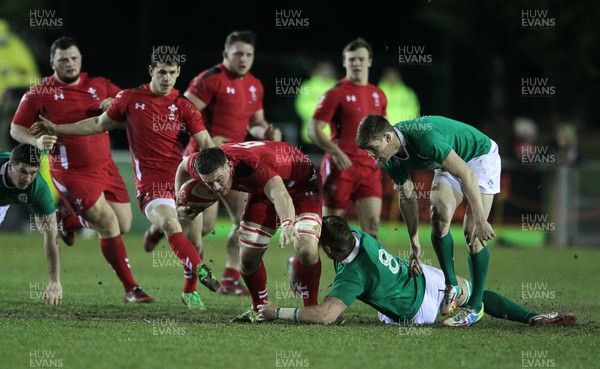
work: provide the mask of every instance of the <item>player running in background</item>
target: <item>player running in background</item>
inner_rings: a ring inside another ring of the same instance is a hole
[[[365,152],[357,148],[355,142],[356,133],[359,122],[366,114],[379,114],[385,116],[387,101],[382,90],[368,82],[369,70],[372,64],[372,48],[364,39],[359,38],[349,43],[343,50],[343,64],[346,71],[346,77],[339,81],[335,86],[322,96],[309,127],[309,135],[315,144],[326,152],[321,164],[321,173],[324,183],[323,190],[324,196],[323,215],[344,215],[350,201],[354,202],[360,225],[363,230],[376,237],[379,224],[382,202],[381,170],[377,167],[376,162],[367,156]],[[332,137],[330,141],[324,131],[326,124],[331,127]]]
[[[153,302],[151,298],[140,289],[131,272],[126,250],[121,235],[130,229],[132,216],[127,189],[111,156],[108,132],[101,132],[89,137],[58,137],[44,133],[36,137],[28,133],[28,128],[32,126],[41,114],[60,125],[89,118],[100,114],[107,109],[120,89],[105,78],[89,76],[85,73],[80,73],[82,56],[74,39],[63,37],[53,43],[50,50],[50,63],[55,73],[25,94],[11,123],[11,136],[19,142],[34,145],[39,149],[49,151],[52,180],[64,203],[69,205],[73,212],[61,222],[62,233],[70,233],[64,239],[67,244],[72,244],[74,239],[73,229],[81,228],[77,213],[99,234],[102,253],[122,283],[126,293],[124,302]],[[63,213],[60,209],[57,213],[59,219]]]
[[[267,300],[266,272],[262,257],[266,250],[270,240],[280,225],[282,229],[279,244],[282,247],[292,243],[296,254],[296,259],[292,266],[294,272],[292,285],[303,300],[305,306],[318,304],[318,290],[321,271],[321,264],[318,251],[318,242],[321,224],[321,187],[318,169],[305,154],[287,143],[267,141],[250,141],[234,144],[225,144],[218,148],[206,149],[192,155],[184,160],[179,167],[177,175],[177,184],[183,183],[190,177],[202,181],[211,189],[221,195],[226,195],[232,190],[250,193],[242,217],[239,234],[241,265],[241,273],[252,297],[253,307],[236,318],[232,321],[255,322],[260,320],[256,311],[258,306]]]
[[[281,132],[265,120],[263,106],[264,89],[262,83],[250,71],[254,60],[255,34],[249,31],[236,31],[229,34],[226,39],[221,63],[202,72],[191,81],[184,95],[201,111],[208,131],[217,147],[227,142],[234,143],[244,141],[249,130],[260,139],[281,141]],[[241,215],[247,199],[247,193],[231,190],[228,195],[221,198],[229,214],[232,226],[228,238],[226,250],[227,256],[219,293],[237,295],[247,295],[248,291],[240,285],[240,262],[238,236]],[[218,202],[203,212],[203,236],[213,231],[218,214]],[[152,250],[163,235],[154,226],[145,235],[147,250]],[[188,155],[198,151],[198,145],[191,139],[183,155]]]
[[[464,123],[440,116],[426,116],[392,125],[384,117],[377,115],[368,115],[361,121],[356,138],[357,146],[367,151],[369,156],[381,162],[384,169],[398,186],[400,207],[408,229],[411,247],[411,265],[418,271],[421,252],[418,234],[418,211],[417,198],[410,174],[410,170],[435,170],[430,199],[432,232],[431,240],[446,281],[445,294],[440,311],[442,315],[450,314],[458,305],[457,298],[462,292],[454,271],[453,239],[449,231],[454,212],[463,200],[467,199],[467,207],[463,224],[463,230],[469,249],[469,264],[473,289],[470,299],[458,313],[443,322],[450,326],[469,326],[481,319],[484,313],[483,298],[490,255],[485,242],[496,235],[487,220],[492,204],[494,195],[500,191],[501,162],[496,143],[478,130]]]
[[[184,235],[182,225],[179,221],[175,205],[174,181],[177,168],[182,158],[179,149],[178,135],[182,130],[186,130],[202,148],[212,147],[213,143],[204,126],[201,115],[195,106],[185,99],[180,97],[174,86],[180,72],[179,56],[169,52],[169,47],[154,47],[149,70],[151,81],[134,89],[124,90],[119,93],[108,110],[101,115],[72,124],[56,125],[44,118],[31,128],[62,136],[69,135],[87,136],[116,128],[125,122],[127,131],[135,178],[137,198],[141,210],[152,223],[164,232],[173,251],[183,264],[185,280],[182,301],[191,308],[206,309],[196,289],[197,278],[210,289],[216,291],[220,284],[213,277],[208,267],[202,263],[201,257],[190,240]],[[201,242],[198,230],[190,226],[188,235],[197,235],[197,242]]]
[[[28,204],[31,212],[34,216],[38,230],[44,234],[44,249],[48,266],[49,281],[43,295],[44,301],[55,306],[62,303],[63,291],[60,281],[60,252],[57,239],[58,235],[58,230],[55,213],[56,211],[50,191],[46,183],[39,173],[40,160],[37,149],[33,146],[28,144],[19,144],[10,152],[0,152],[0,224],[2,224],[10,204]]]
[[[333,260],[336,274],[332,289],[320,305],[301,308],[282,308],[270,303],[259,306],[259,311],[265,320],[283,319],[303,323],[333,323],[357,299],[376,309],[379,313],[379,319],[386,324],[406,324],[411,325],[434,324],[443,298],[445,282],[443,273],[440,269],[423,265],[421,273],[412,273],[408,260],[397,257],[388,252],[380,243],[368,234],[349,226],[342,217],[334,216],[323,217],[322,232],[319,243],[329,258]],[[577,320],[573,314],[559,312],[540,314],[518,305],[494,292],[485,290],[483,294],[486,313],[496,318],[510,320],[532,325],[572,325]],[[458,299],[458,304],[464,304],[468,301],[470,292],[470,282],[457,276],[463,292]]]

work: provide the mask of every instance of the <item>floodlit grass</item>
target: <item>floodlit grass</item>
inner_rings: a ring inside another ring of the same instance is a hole
[[[134,275],[138,282],[158,302],[147,305],[126,305],[122,303],[123,289],[102,256],[97,239],[78,239],[74,247],[62,247],[62,282],[65,294],[63,306],[46,306],[39,298],[47,280],[41,236],[1,233],[0,238],[0,368],[266,368],[289,367],[334,368],[596,368],[600,359],[598,317],[600,302],[598,268],[600,251],[581,249],[554,250],[542,248],[501,248],[493,245],[488,287],[531,309],[541,312],[562,309],[576,313],[579,322],[573,327],[536,327],[486,317],[472,328],[452,329],[439,326],[402,328],[378,324],[376,311],[357,301],[345,314],[346,322],[341,326],[303,326],[279,322],[250,325],[229,323],[230,319],[250,306],[250,298],[222,296],[210,292],[199,284],[200,295],[209,309],[204,312],[189,311],[179,300],[184,277],[181,268],[164,240],[154,253],[144,253],[140,235],[125,236]],[[282,306],[300,306],[300,300],[291,297],[287,285],[286,259],[293,251],[272,246],[265,255],[270,298]],[[205,238],[205,258],[218,275],[222,272],[226,227],[221,224],[216,234]],[[383,242],[393,254],[407,255],[405,227],[387,225],[382,234]],[[468,276],[465,247],[457,229],[455,251],[458,275]],[[321,300],[333,281],[332,264],[325,260],[321,285]],[[426,263],[438,266],[425,233],[422,242]]]

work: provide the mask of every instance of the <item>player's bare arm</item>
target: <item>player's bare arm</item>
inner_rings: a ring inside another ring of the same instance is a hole
[[[291,198],[280,176],[275,176],[269,180],[265,186],[264,193],[273,204],[281,222],[282,231],[279,241],[279,246],[282,247],[293,244],[298,237],[298,234],[294,227],[295,215],[295,209]]]
[[[328,138],[324,131],[327,122],[320,120],[312,119],[309,126],[309,136],[316,145],[323,150],[330,153],[336,166],[342,170],[349,168],[352,164],[351,160],[348,157],[339,147]]]
[[[101,115],[83,120],[75,123],[59,125],[55,124],[46,118],[40,115],[40,121],[33,124],[29,130],[29,134],[36,135],[40,133],[46,133],[54,135],[87,136],[97,134],[117,128],[120,124],[108,117],[107,113],[102,113]]]
[[[299,308],[297,312],[297,322],[302,323],[331,324],[347,309],[347,306],[339,299],[335,297],[326,297],[322,304],[307,307]],[[267,304],[258,306],[260,314],[268,321],[278,319],[293,320],[294,308],[278,308],[275,304],[268,302]],[[277,309],[279,309],[279,317],[277,317]]]
[[[256,138],[274,141],[282,141],[282,134],[280,130],[267,122],[264,115],[264,110],[260,109],[253,114],[250,119],[250,131]],[[265,130],[256,130],[255,127],[263,128]]]
[[[215,147],[215,143],[211,137],[210,136],[207,130],[203,130],[203,131],[198,132],[192,136],[195,141],[198,145],[200,149],[206,148]]]
[[[417,196],[414,190],[414,184],[410,175],[404,184],[398,186],[398,200],[400,209],[408,230],[411,250],[410,255],[410,266],[409,270],[411,275],[422,274],[422,269],[420,264],[421,250],[418,233],[419,217],[419,209]]]
[[[51,214],[42,216],[35,216],[35,219],[37,228],[43,232],[44,242],[44,249],[48,270],[48,275],[49,279],[48,284],[43,294],[43,298],[46,303],[53,305],[57,305],[62,303],[63,291],[60,281],[60,253],[58,241],[58,232],[55,212]]]
[[[10,128],[10,134],[12,138],[21,143],[29,144],[35,146],[40,150],[51,150],[57,140],[57,136],[53,135],[46,134],[42,134],[38,136],[35,136],[29,133],[27,128],[23,126],[16,124],[12,121]]]
[[[442,168],[461,180],[466,198],[472,210],[475,226],[470,242],[473,243],[475,239],[479,239],[484,247],[487,241],[495,236],[494,230],[487,220],[485,214],[476,176],[472,169],[458,156],[454,150],[452,150],[442,164]]]

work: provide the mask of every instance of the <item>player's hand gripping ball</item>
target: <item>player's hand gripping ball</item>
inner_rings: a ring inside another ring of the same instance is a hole
[[[190,208],[190,210],[197,214],[202,212],[220,199],[217,194],[209,188],[203,183],[194,179],[190,179],[181,186],[178,196],[178,206],[186,206]]]

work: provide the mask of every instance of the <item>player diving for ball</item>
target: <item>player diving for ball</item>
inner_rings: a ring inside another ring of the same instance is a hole
[[[421,265],[422,273],[412,273],[408,260],[394,256],[382,245],[370,235],[353,227],[349,227],[345,220],[337,216],[328,216],[323,218],[322,231],[319,244],[328,257],[334,261],[335,277],[332,289],[321,304],[302,308],[284,308],[268,302],[259,306],[259,312],[265,320],[283,319],[303,323],[333,323],[357,299],[378,310],[380,321],[387,324],[408,324],[413,325],[434,324],[444,297],[445,279],[442,270],[426,265]],[[576,319],[572,314],[561,312],[542,314],[527,309],[494,292],[486,290],[483,294],[485,312],[495,318],[511,320],[532,325],[570,325],[575,323]],[[456,277],[463,293],[457,299],[459,306],[468,303],[471,292],[471,283],[460,277]]]

